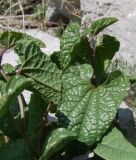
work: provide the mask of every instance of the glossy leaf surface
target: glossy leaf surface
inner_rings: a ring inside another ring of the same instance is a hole
[[[20,40],[20,42],[23,41],[25,42],[32,41],[34,42],[41,47],[45,47],[45,45],[42,41],[27,34],[19,32],[9,31],[7,31],[3,33],[0,38],[0,42],[4,47],[8,47],[14,45],[16,45]]]
[[[118,21],[116,18],[112,17],[105,17],[107,18],[102,18],[93,22],[89,28],[85,29],[85,32],[84,30],[82,34],[84,35],[93,34],[91,35],[95,36],[104,29],[109,26]]]
[[[111,74],[108,82],[96,88],[91,83],[90,78],[93,73],[91,66],[87,64],[76,66],[68,68],[63,75],[63,81],[62,100],[60,106],[59,106],[57,115],[59,120],[59,125],[67,128],[71,131],[77,134],[80,141],[85,143],[91,145],[100,140],[102,136],[111,124],[116,114],[118,108],[121,102],[129,87],[129,83],[127,79],[119,72],[116,76]]]
[[[38,92],[42,94],[42,96],[43,96],[50,101],[52,101],[57,104],[60,98],[61,82],[61,72],[53,62],[52,64],[50,57],[41,51],[39,47],[32,42],[31,42],[24,46],[23,46],[21,42],[16,49],[17,52],[22,61],[22,64],[20,68],[20,73],[34,80],[33,86],[32,88]]]
[[[80,25],[77,23],[72,23],[71,25],[70,23],[64,32],[61,39],[61,46],[60,59],[61,67],[65,69],[68,65],[71,60],[71,53],[73,52],[74,46],[80,42]]]

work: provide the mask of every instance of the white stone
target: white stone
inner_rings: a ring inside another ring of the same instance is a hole
[[[135,28],[136,24],[136,0],[130,1],[132,0],[81,0],[81,9],[84,13],[83,21],[84,20],[89,21],[91,22],[101,17],[105,17],[110,16],[116,17],[120,21],[115,24],[109,27],[105,32],[106,33],[110,33],[111,35],[115,35],[119,40],[121,43],[120,49],[118,57],[120,58],[118,59],[124,59],[124,61],[126,61],[130,64],[136,64],[136,26]]]
[[[76,9],[80,9],[80,0],[48,0],[46,1],[48,8],[47,6],[46,16],[46,20],[48,21],[52,20],[50,21],[57,21],[57,18],[60,16],[58,15],[62,15],[70,20],[74,20],[75,18],[76,17],[72,14],[75,10]]]

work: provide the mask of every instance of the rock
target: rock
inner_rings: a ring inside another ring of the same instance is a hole
[[[125,102],[121,102],[123,103],[120,105],[119,111],[118,109],[119,123],[120,127],[127,137],[129,141],[135,145],[136,145],[136,109],[134,108],[129,107]]]
[[[81,0],[81,10],[82,10],[84,14],[83,21],[86,21],[91,22],[101,17],[113,16],[119,19],[119,22],[108,28],[105,32],[106,33],[110,33],[111,35],[115,35],[119,40],[121,43],[120,49],[119,53],[117,57],[120,59],[125,59],[123,60],[129,62],[127,63],[132,65],[136,64],[136,52],[135,54],[136,48],[136,28],[135,30],[136,22],[136,10],[135,8],[136,4],[136,0],[131,1],[129,0],[122,0],[118,1],[112,0]]]
[[[46,47],[47,48],[42,48],[42,51],[46,53],[46,54],[50,54],[54,52],[55,51],[59,51],[60,47],[60,42],[59,38],[58,38],[47,33],[37,29],[29,29],[31,30],[27,30],[24,32],[32,36],[41,40],[45,43]]]
[[[89,152],[83,155],[78,156],[73,158],[72,160],[90,160],[94,157],[94,153],[92,151],[91,153]]]
[[[70,13],[76,12],[75,11],[75,9],[78,9],[79,11],[80,7],[80,0],[51,0],[53,1],[47,0],[47,4],[48,8],[47,6],[46,16],[46,20],[49,21],[57,22],[61,19],[63,22],[67,24],[70,20],[74,21],[76,18],[75,16]]]

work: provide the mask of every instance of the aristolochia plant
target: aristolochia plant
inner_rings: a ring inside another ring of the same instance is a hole
[[[13,48],[18,55],[21,63],[16,68],[8,64],[0,65],[0,91],[1,95],[0,100],[0,160],[60,160],[69,160],[78,155],[88,152],[92,152],[107,160],[135,160],[136,156],[136,149],[131,143],[127,141],[121,132],[116,127],[117,121],[116,116],[118,108],[130,85],[128,77],[118,70],[111,71],[109,68],[111,61],[115,54],[119,49],[120,43],[116,38],[108,35],[97,35],[104,29],[118,20],[112,17],[103,18],[94,22],[86,29],[81,29],[79,23],[72,23],[68,25],[61,38],[61,47],[59,52],[53,53],[50,57],[39,49],[45,45],[39,40],[31,37],[23,33],[11,32],[4,32],[0,38],[0,43],[2,47],[0,57],[1,63],[4,52],[9,48]],[[26,105],[22,92],[24,89],[32,92],[30,103]],[[48,117],[50,112],[56,113],[57,122],[48,121]]]

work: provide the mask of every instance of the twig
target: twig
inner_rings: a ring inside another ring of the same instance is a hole
[[[20,110],[20,119],[21,117],[20,121],[21,125],[21,129],[24,135],[25,135],[25,115],[23,103],[23,100],[20,94],[18,97],[19,106]]]
[[[14,30],[14,28],[8,27],[0,24],[0,28],[5,31],[8,30]]]
[[[5,135],[4,134],[4,139],[5,143],[8,143],[9,142],[9,138]]]
[[[10,23],[9,25],[11,26],[9,27],[4,26],[8,23],[5,21],[7,20],[0,20],[0,24],[1,22],[0,27],[0,28],[5,29],[5,30],[9,28],[11,29],[9,30],[13,30],[15,29],[11,27],[16,27],[16,26],[21,24],[22,20],[13,19]],[[25,27],[28,28],[39,28],[41,25],[42,24],[37,21],[25,20]],[[46,22],[45,20],[45,24],[47,28],[50,27],[58,27],[59,25],[59,23],[51,22]],[[66,25],[67,24],[63,24],[65,28]],[[1,24],[6,24],[4,25]]]
[[[18,5],[18,2],[14,4],[11,6],[10,4],[10,7],[5,11],[4,15],[5,17],[8,13],[9,11],[10,13],[10,10]]]
[[[23,104],[22,97],[20,96],[18,96],[18,100],[20,105],[20,109],[21,119],[24,119],[25,117]]]
[[[5,72],[3,70],[2,66],[0,66],[0,72],[4,79],[7,81],[9,80],[9,76],[5,74]]]
[[[0,20],[1,20],[10,19],[8,18],[13,19],[18,19],[23,17],[23,15],[14,15],[10,16],[0,16]],[[29,15],[28,13],[28,15],[24,15],[25,18],[29,18],[34,17],[39,15],[41,13],[36,13],[38,14],[33,14]]]
[[[19,6],[21,10],[23,18],[23,30],[25,29],[25,21],[24,20],[25,20],[23,7],[21,3],[21,0],[18,0]]]

